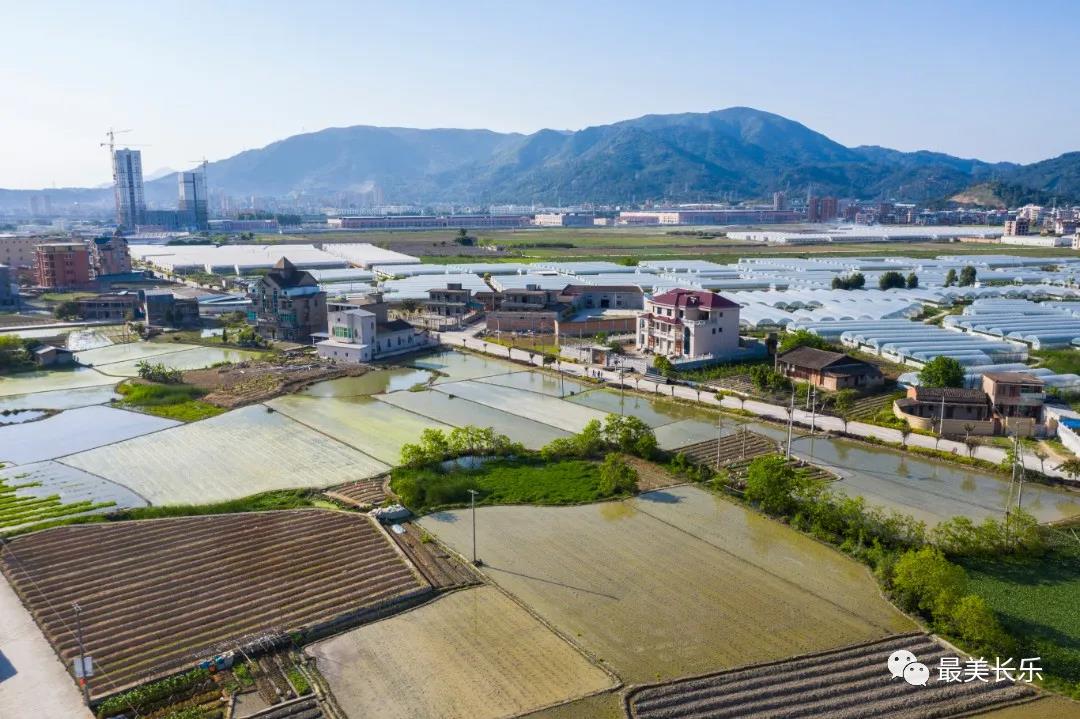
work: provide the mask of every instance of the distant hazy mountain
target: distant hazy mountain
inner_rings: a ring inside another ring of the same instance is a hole
[[[326,197],[340,191],[363,191],[377,185],[386,202],[545,203],[675,201],[711,200],[728,193],[737,198],[766,198],[775,189],[803,195],[811,185],[818,194],[928,202],[943,201],[976,185],[982,189],[963,197],[998,197],[1015,203],[1056,195],[1061,202],[1080,201],[1080,152],[1024,166],[1008,163],[990,163],[931,152],[903,152],[875,146],[846,147],[790,119],[749,108],[736,107],[714,112],[648,116],[573,132],[546,130],[527,135],[498,133],[486,130],[384,128],[368,126],[329,129],[295,136],[208,165],[210,188],[234,195]],[[164,204],[176,196],[175,178],[171,175],[147,183],[147,199]],[[11,200],[11,192],[0,190],[0,208]]]

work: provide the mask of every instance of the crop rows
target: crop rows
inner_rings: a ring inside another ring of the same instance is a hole
[[[298,510],[285,512],[208,516],[55,528],[12,540],[0,550],[0,570],[6,575],[65,664],[78,654],[73,601],[80,605],[84,644],[98,670],[91,684],[96,697],[192,666],[199,658],[263,635],[279,636],[429,589],[370,519],[337,512]]]
[[[376,477],[374,478],[361,480],[332,489],[325,492],[326,496],[349,505],[360,508],[380,505],[387,498],[383,488],[384,482],[384,477]]]
[[[996,705],[1021,701],[1036,694],[1029,685],[1007,682],[939,682],[936,669],[940,658],[950,653],[926,634],[899,636],[809,656],[640,688],[626,696],[631,717],[638,719],[708,719],[796,716],[805,718],[862,719],[873,717],[911,717],[934,719],[984,711]],[[886,660],[897,649],[907,649],[932,671],[926,686],[913,686],[889,673]]]
[[[762,435],[747,430],[724,436],[718,439],[712,439],[685,446],[675,450],[694,463],[716,466],[718,453],[717,446],[719,441],[719,462],[721,466],[734,462],[747,460],[757,456],[777,452],[777,445],[775,441]]]
[[[315,697],[303,697],[298,699],[275,705],[250,716],[249,719],[322,719],[325,715],[322,711],[318,701]]]

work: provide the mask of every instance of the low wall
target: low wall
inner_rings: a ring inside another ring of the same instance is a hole
[[[621,317],[619,318],[593,319],[573,322],[565,321],[555,323],[555,331],[557,336],[577,337],[592,336],[602,332],[608,334],[634,334],[636,327],[636,317]]]
[[[927,418],[909,414],[902,411],[894,400],[893,407],[893,414],[898,418],[906,421],[911,428],[915,430],[937,433],[946,436],[991,436],[995,434],[995,424],[992,420],[982,421],[955,419],[947,419],[943,421],[937,418]]]

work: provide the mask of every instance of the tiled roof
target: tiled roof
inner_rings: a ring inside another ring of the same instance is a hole
[[[666,306],[685,307],[699,307],[707,309],[715,309],[738,308],[738,304],[714,292],[697,290],[673,289],[654,296],[652,302]]]

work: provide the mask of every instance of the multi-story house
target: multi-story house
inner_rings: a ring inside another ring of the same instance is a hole
[[[644,310],[638,315],[636,345],[638,350],[677,359],[689,360],[715,358],[720,359],[734,355],[739,347],[739,305],[714,292],[673,288],[644,301]]]
[[[253,313],[259,334],[267,338],[302,343],[310,343],[314,334],[325,331],[327,324],[326,294],[312,275],[295,267],[288,259],[284,257],[275,264],[274,268],[260,279],[253,291]]]
[[[35,250],[36,281],[38,286],[49,289],[64,288],[75,288],[87,286],[91,280],[89,254],[86,244],[79,242],[57,242],[38,245]]]
[[[461,283],[447,283],[445,287],[428,289],[428,299],[424,304],[425,313],[460,323],[470,311],[471,298],[472,293],[470,289],[463,288]]]
[[[92,276],[96,278],[112,275],[129,274],[132,270],[130,253],[127,241],[121,236],[115,235],[95,238],[89,244]]]
[[[1045,399],[1045,389],[1043,380],[1034,375],[1024,372],[985,372],[983,376],[982,389],[989,398],[1000,433],[1011,435],[1030,436],[1035,432],[1036,426],[1042,424]]]
[[[327,308],[327,331],[315,334],[322,339],[315,344],[320,357],[340,362],[361,363],[410,352],[432,345],[434,341],[430,336],[401,319],[390,320],[388,316],[388,304],[384,302],[380,293],[375,293],[364,298],[330,302]]]

